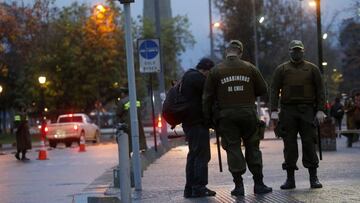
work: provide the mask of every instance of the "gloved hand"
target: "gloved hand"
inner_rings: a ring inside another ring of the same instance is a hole
[[[317,111],[316,116],[317,121],[321,124],[322,123],[323,123],[326,117],[326,114],[322,111]]]
[[[279,119],[278,112],[276,111],[272,111],[271,114],[270,118],[273,120],[278,120]]]

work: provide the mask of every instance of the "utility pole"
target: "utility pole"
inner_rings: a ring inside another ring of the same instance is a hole
[[[317,25],[317,31],[318,49],[318,64],[321,74],[325,73],[324,72],[323,67],[323,58],[322,41],[322,36],[321,19],[321,0],[316,0],[316,7]]]
[[[136,94],[135,73],[134,69],[133,46],[133,42],[131,28],[131,16],[130,3],[134,3],[134,0],[120,0],[120,3],[124,4],[125,26],[125,31],[126,53],[127,66],[128,80],[129,96],[130,104],[130,114],[131,126],[132,146],[133,156],[132,154],[133,170],[134,174],[135,190],[140,191],[142,190],[141,181],[141,164],[139,150],[139,133],[137,112],[137,108],[136,101],[137,101]]]
[[[300,24],[299,26],[300,30],[300,39],[302,42],[303,38],[303,0],[299,0],[300,4],[300,21],[299,25]]]
[[[158,94],[158,98],[160,98],[160,101],[158,102],[159,116],[161,116],[162,104],[165,99],[166,93],[165,94],[164,74],[164,70],[163,59],[162,55],[163,51],[160,51],[160,67],[161,65],[160,71],[158,74],[159,89]],[[160,45],[162,44],[161,41],[161,31],[160,12],[160,5],[159,0],[155,0],[155,18],[156,34],[157,36],[160,40]],[[167,124],[165,120],[166,119],[161,119],[161,128],[160,139],[162,144],[166,146],[168,145],[168,141]]]
[[[254,37],[254,57],[255,65],[259,70],[260,72],[260,68],[258,62],[258,45],[257,28],[257,20],[256,7],[255,0],[252,0],[253,10],[253,19],[254,23],[253,27]],[[260,107],[261,107],[260,101],[260,97],[257,97],[257,112],[260,119],[261,114],[260,110],[261,111]]]
[[[215,61],[214,51],[214,47],[213,34],[213,30],[212,13],[212,0],[209,0],[209,17],[210,39],[210,54],[211,60]]]

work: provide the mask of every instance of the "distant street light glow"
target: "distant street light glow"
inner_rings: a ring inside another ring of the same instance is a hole
[[[103,5],[100,4],[96,6],[96,8],[98,12],[103,12],[101,13],[105,12],[106,9],[105,8]]]
[[[0,93],[2,93],[3,89],[3,88],[0,84]]]
[[[41,84],[45,84],[46,80],[46,77],[44,76],[40,76],[38,79],[39,83]]]
[[[328,65],[327,62],[322,62],[323,67],[324,66],[327,66]]]
[[[214,24],[213,22],[213,27],[216,28],[220,28],[221,24],[220,22],[215,22]]]
[[[328,35],[329,34],[325,33],[324,32],[323,37],[324,40],[327,39]]]
[[[263,15],[259,20],[259,22],[260,24],[264,22],[265,18]]]
[[[338,69],[333,69],[333,72],[336,72],[337,70]]]
[[[316,1],[310,1],[309,4],[309,6],[315,8],[316,6]]]

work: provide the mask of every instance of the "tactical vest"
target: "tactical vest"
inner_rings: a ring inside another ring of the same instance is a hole
[[[124,104],[124,108],[125,110],[129,110],[130,108],[130,101],[128,101],[128,102]],[[139,109],[141,106],[141,105],[140,101],[136,101],[136,105]]]
[[[216,77],[218,82],[217,87],[217,99],[219,103],[220,108],[234,107],[239,106],[252,106],[255,104],[254,81],[254,77],[254,67],[244,61],[237,59],[227,59],[226,61],[218,66]]]
[[[283,79],[281,91],[281,103],[285,104],[290,103],[311,103],[315,102],[316,95],[316,91],[313,74],[313,68],[317,68],[313,65],[305,61],[305,62],[296,66],[290,62],[284,64],[282,73]]]

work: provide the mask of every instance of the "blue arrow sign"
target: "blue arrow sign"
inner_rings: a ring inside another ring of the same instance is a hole
[[[140,55],[144,58],[148,60],[154,59],[158,54],[159,53],[159,49],[158,44],[151,40],[145,40],[147,41],[143,41],[140,45]]]
[[[159,72],[161,67],[160,60],[161,51],[160,48],[160,44],[159,39],[139,39],[138,44],[139,67],[141,73],[150,73]]]

